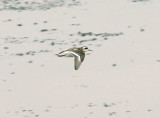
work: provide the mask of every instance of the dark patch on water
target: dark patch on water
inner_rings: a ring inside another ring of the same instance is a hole
[[[42,40],[44,41],[40,41],[40,43],[44,43],[46,41]]]
[[[19,39],[25,39],[30,37],[22,37]]]
[[[54,39],[44,39],[40,41],[38,40],[34,40],[33,42],[38,42],[39,41],[39,43],[43,43],[49,41],[56,40]]]
[[[40,32],[44,32],[51,31],[56,31],[58,29],[53,29],[55,28],[51,29],[41,29]]]
[[[42,29],[41,32],[47,32],[49,30],[47,29]]]
[[[17,26],[22,26],[22,24],[17,24]]]
[[[52,31],[56,31],[58,29],[53,29],[55,28],[51,29]]]
[[[45,112],[49,112],[51,110],[46,109]]]
[[[149,109],[147,111],[149,112],[153,110]]]
[[[90,103],[89,102],[88,107],[95,107],[96,105],[92,103]]]
[[[121,32],[119,33],[105,33],[93,34],[96,36],[106,37],[111,36],[116,36],[123,35],[123,33]]]
[[[126,111],[128,113],[132,111]]]
[[[33,42],[38,42],[38,40],[33,40]]]
[[[108,114],[111,115],[109,116],[114,115],[116,114],[116,112],[112,112]]]
[[[27,10],[46,10],[57,7],[68,6],[68,7],[80,5],[83,4],[79,1],[75,0],[66,0],[68,1],[62,0],[45,0],[31,1],[27,1],[11,0],[2,0],[1,4],[0,5],[0,10],[16,10],[20,11]]]
[[[117,64],[112,64],[113,67],[117,66]]]
[[[29,37],[17,37],[19,38],[13,37],[8,36],[4,38],[0,38],[4,40],[4,43],[11,43],[16,44],[20,44],[25,42],[25,40],[19,40],[21,39],[25,39]],[[7,47],[7,46],[6,45],[6,47]]]
[[[53,42],[51,42],[51,46],[54,46],[56,44]]]
[[[107,40],[107,37],[112,36],[119,36],[124,34],[122,32],[118,33],[97,33],[89,32],[85,33],[79,32],[77,34],[83,37],[88,36],[97,36],[104,37],[104,40]],[[72,34],[69,35],[72,36],[74,34],[70,35]]]
[[[31,56],[35,55],[36,52],[34,51],[30,51],[26,52],[26,55],[33,55]]]
[[[104,38],[104,40],[108,40],[108,38]]]
[[[14,55],[21,56],[28,55],[33,56],[37,53],[47,53],[51,51],[48,50],[41,50],[37,51],[29,51],[23,54],[24,53],[18,53]],[[28,61],[28,63],[29,63],[29,62]]]
[[[15,74],[15,72],[11,72],[10,74]]]
[[[132,2],[146,2],[151,0],[132,0]]]
[[[4,47],[4,49],[10,49],[8,47]]]
[[[27,110],[30,112],[34,111],[30,109],[31,110]]]
[[[7,19],[9,20],[5,20],[2,22],[9,22],[13,20],[11,19]]]
[[[39,52],[41,53],[46,52],[44,53],[49,52],[51,51],[47,50],[41,50]]]
[[[31,60],[29,61],[27,62],[29,63],[33,63],[33,61]]]
[[[78,45],[74,44],[73,43],[72,47],[76,47]]]
[[[79,26],[81,24],[70,24],[73,26]]]
[[[160,60],[157,60],[157,62],[160,62]]]
[[[90,36],[94,34],[91,32],[84,33],[80,32],[78,32],[78,35],[83,36]]]
[[[96,38],[91,38],[93,39],[83,40],[79,41],[79,43],[85,43],[83,42],[94,41],[98,39]]]
[[[44,21],[43,23],[48,23],[48,21]]]
[[[3,80],[1,81],[6,82],[6,80]]]
[[[105,103],[102,105],[105,107],[109,107],[112,106]]]
[[[20,56],[24,56],[24,54],[22,53],[18,53],[15,55]]]
[[[39,115],[35,115],[35,117],[39,117]]]
[[[139,30],[142,32],[146,31],[142,28]]]
[[[34,23],[32,24],[37,25],[39,23]]]
[[[22,112],[26,112],[26,110],[22,110]]]

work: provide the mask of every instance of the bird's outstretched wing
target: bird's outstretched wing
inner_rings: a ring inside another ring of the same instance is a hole
[[[82,56],[78,53],[72,52],[72,56],[73,55],[75,59],[74,60],[74,64],[75,70],[79,70],[77,69],[79,68],[81,64],[84,59],[84,56],[80,57]]]
[[[81,64],[81,60],[80,56],[75,56],[74,62],[75,70],[77,70],[80,66]]]
[[[78,54],[80,57],[82,63],[85,57],[85,54],[83,53],[80,53]]]
[[[75,57],[74,62],[75,70],[79,70],[78,69],[83,61],[85,57],[85,54],[82,52],[78,52],[77,50],[77,53],[73,52],[71,52],[74,57]]]

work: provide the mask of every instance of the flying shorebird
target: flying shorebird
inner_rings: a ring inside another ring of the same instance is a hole
[[[78,47],[68,49],[57,54],[56,55],[60,57],[64,56],[67,57],[74,57],[74,62],[75,70],[77,70],[79,68],[85,57],[85,52],[88,51],[93,51],[87,48],[89,47],[84,46],[82,47],[80,47],[76,48]]]

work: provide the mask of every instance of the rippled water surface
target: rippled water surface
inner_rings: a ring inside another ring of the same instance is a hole
[[[88,0],[84,1],[80,0],[1,0],[0,3],[0,88],[0,118],[33,118],[37,117],[42,118],[48,118],[52,117],[59,118],[107,118],[105,117],[131,118],[135,117],[140,118],[156,118],[160,117],[159,112],[160,106],[159,104],[160,76],[159,72],[160,68],[159,43],[160,45],[159,26],[160,17],[159,12],[159,0],[130,0],[126,1]],[[87,52],[84,60],[81,66],[78,70],[74,70],[74,58],[57,57],[55,54],[72,47],[80,47],[85,45],[94,51]]]

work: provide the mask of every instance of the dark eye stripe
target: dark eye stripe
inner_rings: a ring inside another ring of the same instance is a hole
[[[88,49],[88,47],[83,47],[84,49]]]

